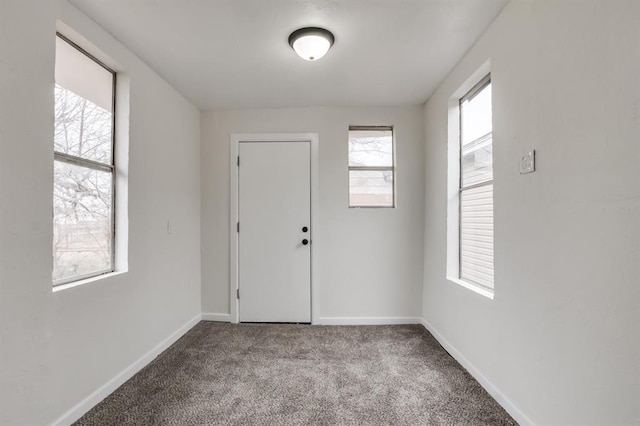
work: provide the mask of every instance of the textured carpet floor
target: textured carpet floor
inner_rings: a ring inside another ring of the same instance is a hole
[[[76,425],[423,425],[512,425],[516,423],[436,341],[422,326],[348,326],[340,327],[276,324],[235,325],[202,321],[161,355],[78,421]]]

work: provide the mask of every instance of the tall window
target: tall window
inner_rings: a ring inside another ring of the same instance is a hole
[[[350,126],[348,147],[349,151],[349,207],[394,207],[394,161],[393,130],[392,126]]]
[[[493,227],[493,167],[492,144],[492,103],[491,80],[489,74],[464,96],[460,100],[460,189],[459,193],[460,209],[460,263],[460,279],[488,290],[492,292],[494,284]]]
[[[57,285],[114,271],[114,185],[115,179],[114,156],[114,133],[115,73],[86,52],[59,34],[56,39],[55,84],[54,179],[53,200],[53,285]]]

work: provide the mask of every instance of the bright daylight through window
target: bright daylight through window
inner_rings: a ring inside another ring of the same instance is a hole
[[[461,160],[460,169],[460,279],[493,292],[494,283],[493,234],[493,171],[492,138],[492,97],[490,76],[487,76],[460,100],[460,156]]]
[[[349,151],[349,207],[394,207],[394,164],[393,131],[392,126],[350,126],[348,147]]]
[[[110,272],[114,270],[114,113],[115,73],[59,34],[56,38],[55,85],[54,179],[53,206],[53,284],[57,285]]]

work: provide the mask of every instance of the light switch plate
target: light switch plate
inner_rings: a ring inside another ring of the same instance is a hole
[[[524,174],[531,173],[535,171],[535,150],[530,150],[521,158],[519,168],[520,174]]]

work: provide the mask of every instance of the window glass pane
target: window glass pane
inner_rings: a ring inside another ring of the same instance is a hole
[[[79,51],[58,37],[57,41],[56,60],[55,115],[54,151],[108,164],[112,163],[112,142],[113,122],[112,118],[113,88],[113,74]]]
[[[463,147],[467,144],[470,143],[492,131],[492,96],[491,85],[490,83],[470,100],[464,101],[461,104],[462,143]]]
[[[462,175],[462,187],[466,187],[472,185],[492,180],[493,179],[492,156],[492,135],[491,133],[473,142],[462,147],[462,159],[461,163]]]
[[[54,260],[53,281],[62,280],[67,278],[112,270],[111,248],[112,240],[112,173],[74,165],[59,161],[54,161],[54,234],[53,245]]]
[[[493,184],[486,185],[462,191],[461,196],[460,221],[460,277],[464,280],[491,289],[493,288],[494,271],[493,258]]]
[[[393,145],[392,130],[349,130],[349,166],[382,167],[393,167]]]
[[[384,207],[393,207],[393,171],[371,171],[349,170],[349,205],[353,207],[377,206]]]
[[[56,84],[55,91],[55,120],[54,151],[108,164],[111,164],[112,148],[112,118],[111,113],[68,90]]]

